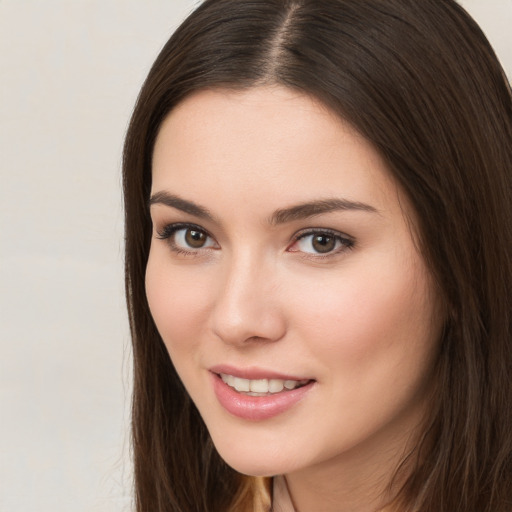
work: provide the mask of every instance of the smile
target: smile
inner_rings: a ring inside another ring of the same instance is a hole
[[[241,371],[236,369],[232,371],[225,367],[222,371],[218,368],[210,371],[214,393],[220,405],[229,413],[245,420],[254,421],[266,420],[279,415],[299,404],[317,384],[316,380],[294,378],[287,378],[283,375],[269,373],[266,378],[262,378],[264,370]],[[257,378],[245,378],[238,375],[245,373],[245,377],[259,377]]]
[[[292,390],[303,386],[307,384],[310,380],[293,380],[271,379],[246,379],[227,374],[221,373],[220,376],[223,382],[238,392],[246,394],[250,396],[266,396],[281,392],[284,390]]]

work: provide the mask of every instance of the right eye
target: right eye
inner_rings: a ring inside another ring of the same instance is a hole
[[[218,248],[217,244],[213,238],[203,229],[198,226],[193,225],[175,224],[166,225],[162,230],[158,232],[158,238],[164,240],[168,240],[172,250],[179,253],[183,253],[194,254],[198,251],[204,249]]]

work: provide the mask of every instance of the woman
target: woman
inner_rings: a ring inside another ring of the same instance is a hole
[[[449,0],[206,0],[177,30],[158,57],[142,89],[127,134],[124,157],[127,292],[134,350],[133,440],[137,510],[144,511],[266,511],[509,512],[512,508],[511,440],[512,178],[512,102],[509,84],[484,35],[459,5]]]

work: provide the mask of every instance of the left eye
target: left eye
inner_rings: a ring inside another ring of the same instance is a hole
[[[172,224],[164,227],[158,234],[158,238],[162,240],[167,240],[172,250],[176,252],[185,253],[192,253],[202,249],[217,248],[217,245],[214,239],[204,230],[198,226],[178,224]]]
[[[180,248],[185,249],[200,249],[214,246],[213,240],[203,231],[192,228],[184,228],[174,231],[174,244]]]
[[[293,252],[298,251],[310,254],[318,254],[323,255],[331,253],[335,253],[345,248],[352,247],[353,243],[352,241],[339,235],[328,232],[316,232],[305,234],[299,237],[290,249]]]

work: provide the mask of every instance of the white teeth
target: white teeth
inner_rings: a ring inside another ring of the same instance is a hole
[[[269,389],[268,380],[264,379],[260,379],[262,380],[250,380],[250,391],[252,392],[263,393],[267,393]]]
[[[268,379],[255,379],[253,380],[245,379],[226,374],[220,374],[221,379],[229,386],[240,392],[247,393],[253,396],[257,396],[282,392],[284,389],[291,390],[304,385],[309,381],[307,380],[296,381],[294,380]]]
[[[270,393],[274,393],[281,392],[284,388],[284,382],[281,380],[276,379],[273,379],[269,380],[268,390]]]
[[[234,384],[233,386],[237,391],[242,392],[249,392],[250,390],[250,382],[249,380],[235,377],[234,380]]]

